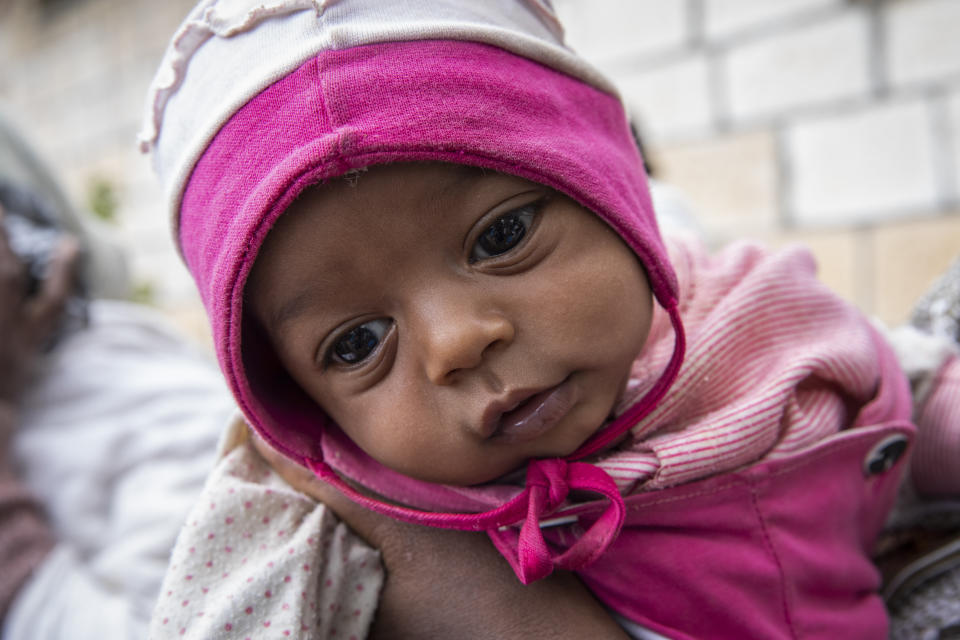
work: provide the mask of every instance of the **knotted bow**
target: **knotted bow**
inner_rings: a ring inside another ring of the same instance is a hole
[[[585,567],[602,555],[619,533],[625,519],[625,504],[613,480],[604,471],[588,463],[569,462],[559,459],[534,460],[528,467],[527,482],[527,515],[518,533],[514,527],[487,531],[496,547],[507,559],[522,583],[528,584],[547,576],[556,568],[575,570]],[[571,545],[559,554],[551,554],[543,534],[541,521],[563,503],[572,489],[597,493],[608,499],[609,503],[598,519]]]
[[[501,553],[505,556],[520,580],[526,585],[547,576],[556,568],[575,570],[587,566],[601,555],[618,535],[625,519],[625,504],[613,480],[602,470],[588,463],[570,462],[560,459],[533,460],[528,467],[526,486],[521,493],[497,509],[477,514],[432,513],[386,503],[361,493],[348,484],[324,461],[306,461],[318,477],[334,485],[352,500],[375,511],[405,521],[459,530],[485,530]],[[602,495],[610,502],[601,515],[578,540],[558,555],[551,554],[541,529],[541,520],[563,504],[571,490],[582,490]],[[519,531],[511,525],[523,521]]]

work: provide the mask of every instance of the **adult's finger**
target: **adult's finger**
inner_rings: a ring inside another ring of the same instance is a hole
[[[385,540],[393,535],[396,530],[415,526],[403,523],[360,506],[352,501],[331,485],[319,479],[308,469],[290,460],[271,447],[251,429],[250,434],[254,447],[270,466],[289,484],[295,489],[321,502],[334,511],[338,517],[375,548],[381,548]]]
[[[255,449],[274,470],[291,486],[301,492],[332,507],[334,502],[339,506],[353,505],[348,499],[341,495],[337,489],[320,480],[307,468],[292,461],[271,446],[250,428],[249,434]]]
[[[4,225],[4,221],[6,212],[2,204],[0,204],[0,263],[4,263],[8,260],[14,260],[17,258],[13,253],[8,241],[7,236],[6,229]]]
[[[35,334],[40,340],[44,340],[59,322],[66,300],[72,292],[75,280],[75,272],[79,254],[79,244],[73,237],[65,237],[57,246],[52,257],[48,274],[44,279],[40,289],[29,301],[27,313],[36,330]]]
[[[0,205],[0,304],[9,311],[17,308],[25,292],[26,274],[25,266],[14,252],[10,246],[4,225],[5,211],[2,205]]]

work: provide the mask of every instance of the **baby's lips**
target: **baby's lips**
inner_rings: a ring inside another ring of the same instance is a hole
[[[508,392],[491,402],[483,412],[480,424],[480,434],[487,439],[493,436],[499,431],[503,415],[514,410],[534,396],[552,387],[529,387],[516,389]]]
[[[532,440],[547,432],[566,416],[576,403],[577,396],[575,387],[566,379],[560,383],[524,397],[510,409],[500,414],[495,429],[490,436],[504,442],[522,442]]]

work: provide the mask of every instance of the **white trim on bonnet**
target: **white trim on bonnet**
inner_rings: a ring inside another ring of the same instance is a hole
[[[541,0],[317,0],[204,0],[194,9],[173,38],[150,89],[144,127],[140,136],[141,150],[154,152],[153,164],[161,182],[174,230],[185,184],[208,143],[226,121],[252,97],[292,71],[318,51],[344,49],[371,43],[435,39],[453,39],[491,44],[564,72],[615,96],[619,93],[604,75],[563,45],[563,31],[548,2]]]

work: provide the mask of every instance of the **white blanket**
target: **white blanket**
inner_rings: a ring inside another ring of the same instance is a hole
[[[70,337],[49,356],[45,372],[26,400],[13,451],[23,477],[47,507],[59,544],[18,596],[7,617],[2,635],[3,640],[103,640],[144,638],[174,540],[213,463],[218,436],[236,410],[212,358],[183,339],[149,309],[124,303],[99,301],[91,304],[91,327]]]

